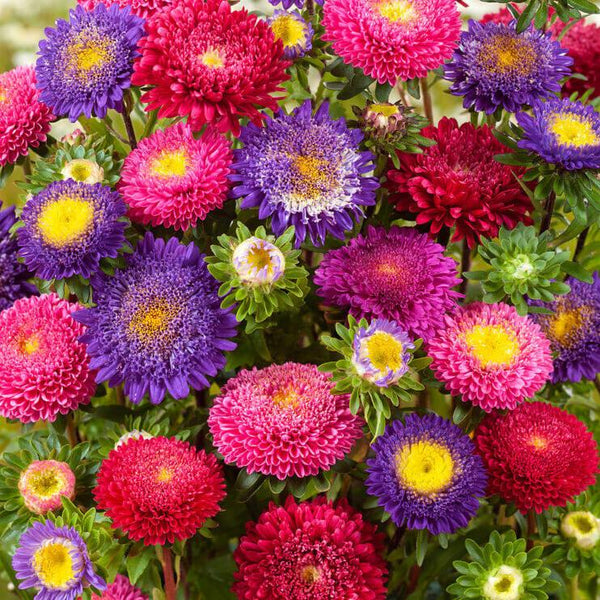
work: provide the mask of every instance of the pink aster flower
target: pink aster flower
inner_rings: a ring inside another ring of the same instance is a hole
[[[124,575],[117,575],[113,583],[107,586],[101,596],[92,593],[92,600],[148,600],[148,597],[137,588],[131,584],[129,580]]]
[[[198,220],[204,220],[211,210],[221,208],[226,198],[228,187],[228,177],[232,160],[231,144],[225,137],[209,126],[199,139],[195,139],[192,131],[187,124],[179,123],[162,131],[158,130],[151,136],[142,140],[137,148],[128,155],[122,168],[119,189],[130,208],[129,213],[131,219],[146,225],[172,227],[178,230],[195,226]]]
[[[462,395],[463,401],[468,401],[489,413],[494,409],[512,409],[541,389],[552,373],[552,359],[549,342],[538,325],[526,317],[518,315],[515,308],[503,303],[494,304],[474,303],[463,308],[453,316],[446,318],[446,324],[429,343],[428,354],[433,360],[431,367],[439,381],[443,382],[453,396]]]
[[[318,371],[317,366],[290,362],[282,365],[272,365],[263,369],[244,370],[226,384],[210,411],[208,422],[216,446],[226,461],[247,469],[249,473],[257,472],[267,475],[273,475],[282,480],[290,476],[304,477],[318,474],[320,470],[326,470],[351,450],[354,443],[362,434],[362,420],[351,413],[348,407],[349,396],[332,394],[333,384],[329,376]]]
[[[47,134],[50,130],[50,122],[55,118],[49,107],[39,101],[39,92],[36,88],[36,82],[35,71],[33,67],[18,67],[10,71],[0,74],[0,167],[9,164],[15,163],[19,157],[27,155],[29,148],[36,148],[47,139]]]
[[[53,460],[33,461],[21,474],[18,483],[18,488],[26,507],[31,511],[37,514],[43,514],[61,507],[61,498],[64,496],[72,500],[75,495],[75,475],[67,463]]]
[[[326,0],[324,7],[323,24],[325,28],[324,39],[332,42],[334,50],[348,63],[355,67],[360,67],[368,75],[383,83],[395,84],[398,78],[404,80],[426,76],[429,70],[439,67],[451,56],[460,34],[461,23],[455,0]]]
[[[91,371],[85,345],[77,340],[85,331],[85,327],[74,320],[71,315],[82,306],[61,299],[55,294],[19,299],[9,308],[0,313],[0,414],[6,418],[17,419],[24,423],[42,420],[54,421],[59,414],[66,414],[89,401],[95,390],[95,373]]]
[[[130,7],[132,13],[144,18],[148,18],[157,12],[174,3],[174,0],[77,0],[80,5],[89,12],[102,3],[108,6],[116,4],[121,8]]]

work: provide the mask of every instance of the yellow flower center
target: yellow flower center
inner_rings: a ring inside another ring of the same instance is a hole
[[[424,496],[433,496],[447,487],[452,481],[454,474],[454,460],[446,447],[436,442],[420,441],[415,443],[404,446],[396,455],[396,473],[399,480],[406,486],[418,494]]]
[[[303,23],[300,22],[289,15],[283,15],[278,17],[272,22],[271,26],[275,39],[280,39],[285,47],[292,47],[304,41],[305,35]]]
[[[298,392],[294,388],[288,387],[279,390],[274,394],[272,400],[274,404],[280,407],[290,407],[295,409],[299,406],[300,402],[300,398]]]
[[[214,49],[209,49],[199,57],[202,64],[211,69],[215,69],[220,68],[224,66],[224,61],[221,55],[218,50]]]
[[[499,325],[477,325],[465,335],[465,340],[473,356],[478,359],[482,367],[493,366],[505,366],[511,364],[519,352],[519,346],[517,338],[513,332]]]
[[[36,336],[28,336],[20,340],[19,345],[19,350],[24,354],[30,355],[37,351],[40,345],[39,338]]]
[[[150,168],[153,174],[161,178],[178,177],[184,176],[188,167],[188,163],[189,159],[187,151],[183,148],[176,150],[166,150],[161,152],[151,163]]]
[[[115,52],[116,41],[110,38],[102,37],[102,34],[95,30],[85,29],[80,32],[75,40],[67,49],[67,62],[66,66],[68,71],[79,80],[86,82],[94,81],[101,75],[103,66],[114,58]]]
[[[532,69],[536,60],[536,55],[532,50],[531,43],[527,40],[523,38],[500,34],[492,38],[482,46],[479,59],[485,69],[489,72],[504,75],[511,73],[518,75],[527,75]]]
[[[483,587],[483,595],[486,600],[520,600],[522,592],[521,587],[523,583],[524,579],[521,571],[513,567],[506,565],[501,565],[496,571],[489,575]]]
[[[396,115],[399,113],[398,109],[395,105],[391,104],[376,104],[378,103],[368,106],[369,110],[373,112],[381,115],[388,118]]]
[[[590,517],[590,513],[578,512],[576,513],[572,513],[571,523],[578,532],[582,534],[587,534],[591,532],[595,528],[595,524]]]
[[[301,578],[303,582],[309,585],[313,583],[318,580],[320,576],[320,572],[316,567],[312,565],[308,565],[303,568],[301,572]]]
[[[402,343],[393,336],[383,331],[379,331],[370,336],[363,342],[367,358],[376,369],[380,371],[395,371],[402,367],[403,362],[402,357],[403,347]]]
[[[7,95],[5,91],[0,86],[0,103],[2,103],[6,101],[7,99]]]
[[[27,487],[31,490],[32,494],[40,498],[44,499],[52,497],[59,493],[65,487],[65,478],[55,469],[51,467],[31,474],[28,478],[27,483]]]
[[[548,445],[548,441],[545,437],[535,434],[530,437],[529,442],[531,446],[538,450],[544,450]]]
[[[600,137],[596,134],[592,125],[586,117],[566,112],[555,114],[550,120],[549,129],[561,145],[576,147],[587,146],[592,146],[600,144]]]
[[[568,345],[570,341],[575,341],[574,335],[582,328],[590,312],[589,308],[585,306],[575,308],[562,310],[558,307],[556,312],[548,318],[547,324],[547,330],[549,337],[564,346]]]
[[[128,326],[130,331],[133,332],[140,342],[150,345],[156,342],[157,337],[164,341],[169,337],[168,326],[174,318],[178,315],[179,311],[177,307],[170,304],[162,299],[156,299],[145,306],[141,306],[134,314]]]
[[[72,179],[79,182],[92,184],[102,182],[104,175],[104,170],[96,162],[85,159],[74,159],[65,164],[65,165],[61,171],[64,179]]]
[[[37,225],[45,242],[54,247],[61,247],[66,246],[82,238],[90,230],[94,219],[94,208],[92,204],[80,197],[64,195],[58,199],[47,204],[42,210],[38,218]]]
[[[266,268],[269,273],[273,270],[273,266],[270,252],[265,248],[258,246],[254,246],[248,253],[246,259],[249,267],[258,271]]]
[[[382,0],[377,4],[377,9],[380,15],[391,22],[398,23],[407,23],[415,19],[417,13],[410,0]]]
[[[44,586],[53,590],[68,590],[69,584],[77,574],[74,568],[73,560],[70,550],[74,548],[67,542],[63,542],[55,541],[43,545],[33,554],[33,567],[38,577]]]
[[[327,160],[310,156],[304,156],[300,155],[295,158],[293,162],[297,173],[302,177],[304,186],[308,189],[310,195],[318,195],[321,188],[330,180],[324,167],[329,164]]]
[[[159,472],[156,478],[158,482],[163,483],[168,483],[173,479],[174,475],[173,471],[170,469],[165,467],[161,467],[163,468],[160,468]]]

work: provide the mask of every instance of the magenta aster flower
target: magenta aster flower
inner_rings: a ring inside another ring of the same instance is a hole
[[[474,303],[461,309],[455,315],[446,317],[446,324],[429,343],[428,354],[433,360],[431,367],[438,379],[445,384],[453,396],[462,395],[463,399],[489,412],[496,408],[513,410],[520,402],[533,396],[548,381],[553,369],[549,342],[538,325],[526,317],[518,315],[515,308],[504,303],[492,304]]]
[[[443,315],[455,307],[455,301],[462,295],[451,289],[458,284],[457,265],[454,259],[443,255],[443,247],[414,229],[393,227],[389,231],[369,226],[365,235],[360,235],[349,242],[347,246],[328,252],[317,269],[314,280],[319,287],[318,292],[325,300],[326,304],[349,310],[355,316],[368,319],[381,318],[396,322],[401,328],[417,337],[429,338],[443,322]]]
[[[223,206],[229,185],[228,180],[232,158],[231,143],[209,126],[199,139],[195,139],[192,130],[185,123],[179,123],[162,131],[158,130],[151,136],[142,140],[137,148],[128,155],[122,168],[119,188],[130,208],[129,214],[133,220],[146,225],[172,227],[178,230],[195,226],[198,220],[204,220],[210,211]]]
[[[124,576],[119,574],[115,578],[114,582],[106,587],[101,596],[92,593],[92,600],[148,600],[148,597],[137,588],[131,584],[129,580]]]
[[[386,563],[382,556],[384,536],[344,500],[336,504],[327,503],[323,497],[297,504],[290,496],[283,507],[278,507],[273,502],[257,521],[246,524],[246,532],[234,554],[238,569],[233,590],[239,600],[255,600],[259,598],[271,600],[352,600],[383,600],[386,595],[385,583],[387,574]]]
[[[225,385],[220,396],[215,399],[208,421],[215,445],[226,461],[247,469],[249,473],[257,472],[267,475],[273,475],[282,480],[291,476],[303,477],[317,474],[322,470],[327,470],[350,451],[354,443],[362,434],[362,420],[350,413],[347,395],[335,395],[331,392],[334,385],[328,375],[319,372],[316,366],[289,362],[282,365],[274,365],[260,370],[242,371]]]
[[[440,66],[451,56],[460,34],[461,23],[455,0],[326,0],[324,7],[323,25],[325,29],[324,39],[332,42],[334,51],[352,66],[361,68],[364,72],[381,83],[395,84],[398,78],[404,80],[426,76],[429,71]]]
[[[76,322],[70,314],[82,307],[61,299],[55,294],[18,299],[11,307],[0,313],[0,408],[1,416],[27,423],[41,420],[54,421],[59,414],[66,414],[89,401],[95,390],[94,373],[89,367],[89,358],[86,352],[86,345],[77,340],[84,333],[85,327]]]
[[[31,511],[38,514],[44,514],[49,511],[55,510],[61,507],[61,498],[64,496],[72,500],[75,495],[75,475],[67,463],[54,460],[33,461],[21,474],[17,485],[26,507]]]
[[[77,0],[80,5],[84,7],[87,11],[91,11],[100,4],[108,6],[117,5],[121,8],[130,7],[132,13],[146,19],[153,15],[164,8],[174,3],[174,0]]]
[[[47,134],[50,130],[50,122],[55,118],[50,109],[39,100],[39,92],[36,88],[36,77],[34,67],[18,67],[10,71],[0,74],[0,167],[9,164],[15,163],[19,157],[27,155],[30,147],[36,148],[47,139]]]

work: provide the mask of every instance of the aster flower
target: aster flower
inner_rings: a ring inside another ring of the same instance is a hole
[[[349,129],[344,119],[332,120],[329,114],[329,104],[325,101],[312,116],[311,101],[307,100],[289,116],[280,110],[273,118],[267,118],[266,128],[259,128],[252,124],[244,127],[240,138],[244,145],[242,149],[234,151],[234,174],[230,177],[236,184],[232,191],[233,197],[243,197],[241,208],[259,207],[259,218],[271,217],[271,228],[276,235],[281,235],[290,224],[295,227],[297,248],[308,235],[315,246],[323,245],[327,233],[341,239],[363,215],[363,206],[375,205],[375,191],[378,186],[377,178],[364,176],[373,170],[373,154],[358,150],[363,134],[358,130]]]
[[[568,381],[576,382],[584,378],[593,380],[600,371],[600,275],[594,272],[592,284],[569,278],[567,282],[571,289],[568,294],[551,302],[530,302],[535,306],[539,306],[551,310],[553,314],[533,314],[529,317],[539,324],[542,330],[550,341],[550,347],[554,355],[554,370],[552,378],[553,383]]]
[[[488,125],[478,128],[467,122],[459,127],[457,120],[444,117],[438,123],[437,127],[424,128],[422,134],[438,143],[419,154],[399,154],[400,168],[388,171],[388,187],[391,191],[390,200],[395,203],[397,210],[415,213],[417,224],[429,224],[430,235],[437,235],[444,226],[455,227],[452,242],[465,238],[471,249],[481,238],[496,237],[501,226],[511,230],[518,223],[533,224],[528,214],[533,211],[533,205],[518,181],[524,173],[524,168],[505,165],[493,160],[496,154],[508,152],[507,148],[497,141]]]
[[[12,560],[12,564],[16,577],[20,580],[19,589],[39,588],[35,600],[74,600],[82,593],[83,589],[92,586],[101,592],[106,586],[105,581],[95,573],[84,541],[75,528],[65,526],[59,527],[50,521],[36,522],[22,535]]]
[[[273,600],[327,600],[331,598],[359,598],[363,600],[384,600],[386,593],[387,566],[383,558],[383,535],[344,500],[336,504],[327,503],[323,497],[298,504],[289,496],[283,507],[278,507],[273,502],[257,521],[246,524],[246,533],[233,555],[238,567],[232,592],[241,600],[254,600],[259,597]]]
[[[517,600],[523,598],[534,598],[542,600],[549,597],[547,591],[553,591],[557,584],[550,580],[551,570],[543,565],[541,558],[543,547],[537,546],[527,551],[525,538],[517,539],[514,531],[511,530],[501,535],[497,530],[492,532],[488,542],[481,547],[471,539],[467,539],[465,545],[471,562],[461,561],[454,561],[453,566],[460,575],[455,583],[446,589],[449,593],[460,598],[483,598],[487,600]]]
[[[519,511],[524,513],[530,510],[540,513],[552,506],[563,506],[595,482],[595,476],[598,471],[598,446],[585,425],[574,416],[555,406],[540,401],[523,404],[505,414],[495,413],[487,415],[475,431],[474,440],[489,475],[488,494],[498,494],[505,502],[514,502]]]
[[[196,132],[206,123],[212,123],[221,132],[231,131],[237,136],[240,130],[239,119],[246,116],[258,126],[264,117],[260,109],[277,110],[277,100],[271,94],[282,91],[280,85],[287,77],[285,70],[288,64],[283,58],[283,44],[276,41],[270,26],[244,9],[232,11],[228,0],[182,0],[159,12],[146,23],[147,36],[140,43],[142,58],[136,62],[133,80],[134,85],[154,87],[142,95],[142,101],[148,104],[147,110],[158,110],[159,118],[188,117],[188,125]]]
[[[427,529],[433,534],[452,533],[461,527],[465,527],[476,513],[479,506],[478,498],[485,495],[486,475],[481,459],[476,455],[473,442],[459,427],[434,414],[418,415],[413,413],[406,416],[405,421],[394,421],[387,426],[384,434],[373,443],[374,457],[368,460],[366,487],[369,494],[378,498],[379,503],[390,515],[396,526],[405,526],[410,529]]]
[[[174,0],[77,0],[80,5],[88,11],[92,11],[100,4],[104,4],[108,6],[116,5],[122,8],[130,7],[131,12],[138,16],[146,19],[152,16],[157,12],[173,4]]]
[[[139,56],[136,48],[138,42],[144,34],[144,20],[130,13],[129,8],[121,9],[116,3],[108,7],[101,3],[89,12],[78,6],[69,12],[69,21],[58,19],[55,28],[45,28],[46,39],[40,42],[36,70],[40,99],[53,109],[56,114],[67,116],[74,123],[82,114],[89,118],[93,115],[103,119],[109,109],[121,110],[124,92],[130,85],[134,59]]]
[[[24,225],[17,232],[20,255],[30,269],[36,272],[43,279],[64,279],[76,274],[88,278],[98,270],[101,258],[115,258],[124,242],[126,223],[120,218],[125,215],[126,207],[119,194],[108,187],[98,183],[91,185],[70,180],[53,182],[45,189],[28,200],[20,216]]]
[[[71,314],[81,306],[60,299],[56,294],[48,294],[43,296],[19,299],[9,308],[0,313],[0,330],[4,333],[0,338],[0,415],[10,419],[17,419],[24,423],[42,420],[54,422],[59,414],[66,414],[83,404],[87,404],[95,391],[94,373],[90,368],[90,363],[85,344],[77,341],[86,329],[74,320]]]
[[[486,265],[490,267],[490,271],[474,271],[464,274],[467,278],[481,281],[485,294],[484,301],[490,303],[497,302],[508,296],[520,315],[528,314],[528,306],[524,297],[553,301],[555,294],[566,294],[569,290],[569,286],[555,279],[561,274],[562,267],[569,255],[566,251],[554,250],[548,246],[551,236],[547,230],[540,235],[534,227],[527,227],[520,223],[511,232],[501,227],[497,240],[482,239],[479,253]]]
[[[328,251],[315,273],[314,282],[319,288],[316,292],[325,299],[325,304],[349,311],[352,315],[369,319],[381,318],[393,321],[414,337],[429,338],[443,322],[443,314],[454,309],[456,300],[462,295],[451,289],[459,283],[456,274],[457,265],[454,259],[443,255],[443,247],[414,229],[393,227],[389,231],[369,226],[365,235],[359,235],[342,248]]]
[[[280,4],[287,10],[293,6],[295,6],[300,9],[304,7],[306,3],[306,0],[269,0],[270,4],[276,6]],[[324,0],[315,0],[315,4],[323,5]]]
[[[345,62],[361,69],[380,83],[395,84],[398,78],[405,80],[427,76],[428,72],[441,66],[451,55],[460,33],[460,15],[453,0],[326,0],[322,24],[326,30],[323,39],[331,42],[334,50]]]
[[[294,233],[293,227],[286,230],[282,236],[276,238],[267,234],[264,227],[260,227],[253,233],[242,223],[238,221],[235,238],[224,234],[218,238],[219,245],[210,246],[213,256],[207,257],[208,269],[215,278],[223,283],[219,289],[219,295],[225,297],[222,303],[223,309],[237,304],[236,318],[240,323],[246,321],[246,332],[251,332],[265,322],[273,313],[292,309],[308,292],[307,280],[308,274],[305,268],[297,263],[301,252],[292,248]]]
[[[314,31],[311,24],[303,19],[300,13],[293,11],[289,12],[282,10],[276,10],[273,15],[268,21],[274,34],[276,40],[281,40],[284,50],[284,58],[291,60],[302,57],[312,49],[312,39]]]
[[[386,420],[391,417],[391,405],[398,406],[401,401],[410,401],[413,393],[424,389],[423,385],[417,380],[416,373],[428,365],[431,359],[413,359],[413,353],[421,346],[421,340],[413,341],[407,333],[395,323],[384,319],[375,319],[370,323],[364,318],[358,322],[350,315],[348,319],[348,329],[338,322],[334,328],[339,337],[322,336],[321,341],[331,351],[341,354],[343,358],[320,366],[319,370],[330,374],[336,385],[333,391],[339,393],[350,394],[350,411],[356,415],[362,407],[364,417],[373,436],[377,437],[383,433]]]
[[[202,256],[193,244],[185,246],[172,237],[167,243],[148,232],[128,259],[125,269],[117,270],[112,278],[100,272],[91,280],[96,307],[77,312],[75,318],[89,328],[81,339],[89,344],[88,353],[92,358],[91,367],[98,370],[97,382],[108,381],[110,387],[125,383],[124,390],[132,402],[139,403],[148,391],[153,404],[161,403],[167,391],[176,399],[186,398],[190,385],[196,390],[208,386],[207,376],[214,376],[226,364],[222,351],[235,349],[235,343],[229,340],[235,333],[235,316],[220,308],[216,282],[208,272]]]
[[[44,514],[49,511],[55,510],[61,507],[61,497],[73,499],[75,495],[75,476],[69,465],[65,462],[53,460],[33,461],[21,474],[17,485],[26,507],[31,511],[38,514]]]
[[[199,139],[195,139],[192,130],[185,123],[178,123],[163,130],[159,130],[139,143],[138,147],[126,157],[121,174],[119,189],[130,207],[129,214],[134,221],[147,225],[168,227],[185,230],[196,225],[199,220],[204,220],[209,212],[223,206],[229,186],[228,177],[232,160],[231,143],[210,126]]]
[[[17,221],[14,207],[9,207],[0,211],[0,311],[10,307],[15,300],[27,296],[37,294],[36,286],[27,282],[30,274],[26,267],[17,260],[18,245],[15,239],[10,236],[10,230]]]
[[[600,540],[600,519],[592,513],[588,511],[573,511],[567,513],[561,521],[560,529],[563,536],[573,541],[576,546],[581,550],[590,550],[594,548]]]
[[[208,424],[214,439],[214,444],[226,461],[247,469],[248,473],[256,472],[274,476],[281,480],[291,476],[302,477],[318,475],[321,470],[327,470],[337,461],[343,459],[362,435],[362,419],[351,414],[348,408],[348,395],[333,395],[333,383],[328,375],[319,372],[316,366],[289,362],[282,365],[272,365],[263,369],[244,370],[225,384],[210,410]]]
[[[50,109],[40,101],[38,91],[36,87],[36,77],[33,67],[18,67],[7,72],[0,74],[0,167],[14,163],[22,156],[26,156],[31,148],[37,148],[47,139],[47,135],[50,130],[50,122],[55,118]]]
[[[218,504],[225,496],[223,473],[215,457],[175,438],[155,437],[132,439],[111,451],[101,465],[94,494],[97,504],[113,522],[113,527],[123,530],[129,538],[136,541],[142,540],[145,545],[172,543],[177,540],[184,540],[194,535],[207,519],[216,515],[219,510]]]
[[[445,328],[440,328],[428,346],[428,354],[433,360],[431,367],[437,379],[443,382],[453,396],[462,395],[462,399],[489,412],[496,408],[506,408],[511,410],[541,389],[552,373],[552,360],[549,341],[538,326],[526,317],[518,315],[515,308],[503,303],[493,304],[473,303],[460,309],[455,315],[446,317]]]
[[[564,99],[555,98],[547,101],[534,103],[532,116],[523,112],[517,113],[517,120],[523,131],[523,137],[518,143],[519,147],[540,156],[546,162],[557,165],[569,171],[585,169],[600,169],[600,116],[592,106]]]
[[[450,90],[454,95],[463,96],[463,107],[491,114],[501,107],[509,112],[515,112],[525,105],[530,105],[538,99],[550,97],[561,89],[560,80],[570,74],[570,66],[573,62],[559,42],[552,40],[551,34],[531,27],[520,33],[516,33],[516,20],[508,24],[490,22],[485,23],[469,20],[469,29],[461,34],[460,41],[451,61],[445,66],[445,78],[453,82]]]
[[[101,596],[92,593],[92,600],[148,600],[148,597],[137,588],[131,584],[129,580],[124,576],[119,574],[115,578],[114,582],[108,585]]]

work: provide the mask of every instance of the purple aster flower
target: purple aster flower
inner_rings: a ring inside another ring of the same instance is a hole
[[[366,483],[367,491],[378,498],[380,506],[384,507],[396,524],[411,529],[427,529],[433,534],[452,533],[461,527],[465,527],[476,513],[479,506],[478,498],[485,496],[487,477],[481,458],[475,453],[474,443],[459,427],[435,414],[418,415],[409,413],[404,422],[394,421],[387,426],[383,435],[371,445],[376,455],[367,461],[368,476]]]
[[[259,218],[264,219],[270,216],[273,233],[280,235],[291,225],[295,226],[297,248],[309,234],[313,245],[323,245],[327,233],[342,239],[345,232],[352,229],[354,221],[363,217],[363,207],[375,204],[375,191],[379,185],[377,179],[364,175],[373,170],[372,153],[357,150],[363,136],[360,130],[348,128],[344,119],[332,120],[329,115],[329,104],[324,102],[313,117],[309,99],[289,116],[280,111],[272,118],[268,118],[264,129],[251,124],[243,128],[240,138],[244,145],[242,149],[234,151],[234,173],[230,178],[238,184],[232,191],[234,197],[243,197],[241,208],[259,207]]]
[[[107,257],[115,258],[125,240],[124,231],[127,223],[121,219],[126,213],[127,207],[117,192],[101,184],[87,184],[69,179],[51,183],[48,187],[29,199],[22,211],[21,218],[24,224],[17,232],[20,253],[28,267],[35,271],[43,279],[62,279],[77,274],[87,278],[98,270],[100,259]]]
[[[592,284],[568,277],[567,282],[571,288],[568,294],[557,297],[555,301],[548,303],[532,300],[528,302],[532,305],[546,307],[554,314],[530,314],[529,317],[539,324],[546,336],[550,341],[551,349],[555,355],[552,383],[568,381],[577,382],[584,378],[593,380],[600,371],[600,275],[594,272]]]
[[[167,390],[176,400],[188,396],[190,384],[195,390],[209,386],[207,376],[214,376],[225,364],[224,350],[234,350],[236,344],[228,339],[235,336],[236,319],[229,311],[221,309],[217,282],[209,273],[200,252],[193,244],[183,245],[174,237],[166,243],[148,232],[128,261],[125,269],[116,271],[113,277],[99,273],[91,279],[96,307],[76,312],[74,318],[89,328],[80,340],[88,344],[88,353],[92,358],[89,368],[98,369],[97,382],[108,381],[111,388],[125,382],[125,392],[135,404],[149,391],[151,403],[158,404],[163,400]]]
[[[415,337],[429,338],[443,325],[445,313],[454,309],[461,294],[451,289],[459,283],[457,276],[457,263],[453,258],[444,256],[442,247],[414,229],[393,227],[389,230],[369,226],[365,234],[352,239],[345,247],[328,251],[316,271],[314,281],[319,288],[317,293],[324,298],[326,304],[346,310],[358,318],[381,318],[396,322],[403,329]]]
[[[134,59],[140,55],[136,48],[138,42],[144,34],[144,20],[130,13],[130,7],[121,9],[118,4],[112,4],[108,9],[104,4],[100,4],[89,13],[79,6],[70,11],[69,22],[58,18],[55,28],[45,28],[46,39],[40,42],[36,67],[37,87],[41,90],[40,99],[58,115],[67,115],[73,123],[83,114],[89,118],[94,115],[103,119],[108,109],[121,110],[124,90],[130,87]]]
[[[407,333],[395,323],[384,319],[377,319],[370,324],[368,328],[360,327],[355,335],[353,344],[354,350],[352,362],[360,376],[380,387],[387,387],[397,382],[408,370],[408,364],[411,358],[410,351],[415,348]]]
[[[290,60],[302,57],[311,50],[314,31],[311,24],[303,19],[300,13],[296,11],[289,12],[282,10],[276,10],[273,15],[268,21],[276,39],[281,40],[284,48],[284,57]]]
[[[269,0],[270,4],[274,6],[281,4],[285,9],[289,9],[290,7],[295,6],[300,9],[304,7],[306,3],[306,0]],[[315,4],[323,5],[323,0],[315,0]]]
[[[600,115],[592,106],[564,99],[554,98],[545,102],[536,102],[533,106],[533,116],[522,112],[517,114],[518,123],[523,129],[523,139],[518,142],[519,147],[533,152],[541,156],[545,161],[562,166],[565,170],[600,169]]]
[[[94,572],[85,543],[74,527],[58,527],[50,521],[36,522],[21,536],[18,547],[11,562],[17,578],[21,581],[19,589],[39,588],[34,600],[74,600],[81,595],[83,589],[92,586],[99,591],[106,589],[106,582]]]
[[[538,30],[531,26],[522,33],[516,33],[516,20],[508,24],[484,23],[470,20],[468,31],[463,32],[452,59],[445,67],[445,78],[453,82],[450,91],[456,96],[464,96],[463,107],[491,114],[499,107],[514,113],[524,105],[530,105],[535,99],[548,97],[561,90],[560,79],[570,74],[573,61],[559,43],[551,39],[551,34]]]
[[[37,294],[36,287],[26,281],[31,275],[25,266],[17,261],[17,240],[9,235],[10,230],[16,221],[14,206],[0,211],[0,311],[9,307],[20,298]]]

